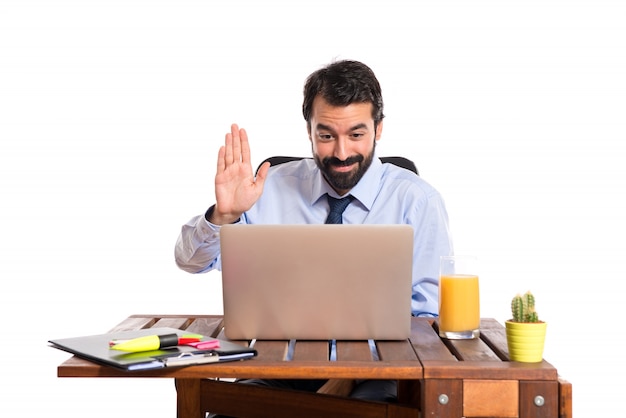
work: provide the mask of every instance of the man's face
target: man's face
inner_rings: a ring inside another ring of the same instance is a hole
[[[314,160],[333,189],[341,195],[345,194],[357,184],[371,164],[374,154],[375,145],[382,132],[382,120],[378,125],[375,131],[371,103],[356,103],[345,106],[332,106],[319,96],[314,99],[309,132]]]

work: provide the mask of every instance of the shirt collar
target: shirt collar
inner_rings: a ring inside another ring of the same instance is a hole
[[[353,196],[364,206],[369,210],[373,204],[375,198],[381,181],[383,167],[381,161],[375,154],[370,166],[361,179],[354,188],[350,190],[349,194]],[[315,166],[316,172],[313,178],[311,200],[311,204],[313,205],[326,194],[338,198],[340,197],[325,180],[320,170]]]

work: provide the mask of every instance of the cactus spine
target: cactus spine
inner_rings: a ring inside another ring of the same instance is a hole
[[[535,310],[535,299],[531,292],[529,291],[522,295],[516,295],[512,300],[511,304],[511,308],[513,316],[513,321],[518,322],[539,322],[538,314]]]

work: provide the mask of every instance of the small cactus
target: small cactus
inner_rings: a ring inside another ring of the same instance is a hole
[[[513,321],[518,322],[540,322],[538,316],[537,312],[535,310],[535,299],[531,292],[529,291],[522,295],[516,295],[512,300],[511,304],[511,308],[513,316]]]

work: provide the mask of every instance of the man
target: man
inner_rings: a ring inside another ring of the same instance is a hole
[[[376,155],[376,144],[381,138],[383,126],[383,102],[380,85],[371,69],[360,62],[346,60],[335,62],[312,73],[305,82],[303,112],[314,158],[283,164],[270,168],[268,162],[262,165],[255,176],[251,162],[247,132],[233,124],[219,152],[215,184],[216,204],[184,225],[176,245],[175,256],[177,265],[187,272],[198,273],[220,268],[219,226],[230,223],[324,223],[329,211],[329,197],[337,199],[351,196],[342,218],[345,224],[410,224],[414,229],[413,290],[412,305],[413,315],[436,314],[438,310],[438,272],[440,255],[453,254],[445,205],[439,193],[420,177],[405,169],[381,162]],[[395,383],[386,381],[367,381],[359,383],[352,393],[354,397],[388,401],[395,399]],[[316,391],[323,381],[255,381],[254,383],[276,385]]]

